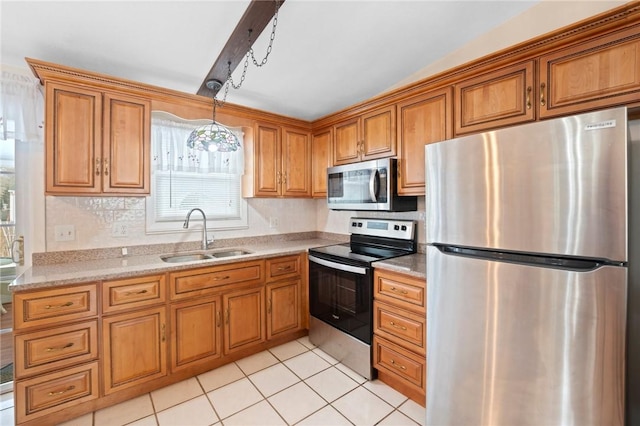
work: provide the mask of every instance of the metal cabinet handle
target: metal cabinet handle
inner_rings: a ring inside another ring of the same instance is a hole
[[[135,291],[130,291],[125,293],[125,295],[135,295],[144,294],[148,292],[148,290],[144,289],[145,290]]]
[[[225,324],[229,324],[230,313],[230,309],[227,309],[225,312]]]
[[[398,293],[404,294],[408,294],[408,291],[404,290],[397,289],[396,287],[391,287],[391,291]]]
[[[166,325],[164,324],[162,324],[161,329],[161,341],[164,342],[166,341]]]
[[[531,109],[532,105],[531,100],[532,87],[530,86],[528,86],[526,90],[526,107],[527,109]]]
[[[391,362],[392,366],[394,366],[394,367],[402,370],[406,370],[406,367],[404,365],[396,363],[394,360],[389,361]]]
[[[230,278],[231,277],[227,275],[225,276],[219,276],[212,278],[217,281],[220,280],[225,280]]]
[[[96,158],[95,163],[95,172],[96,176],[99,176],[101,172],[101,160],[100,158]]]
[[[47,305],[46,304],[45,309],[57,309],[67,307],[69,307],[73,305],[73,302],[70,301],[60,305]]]
[[[73,386],[69,386],[68,388],[61,391],[55,392],[50,392],[49,391],[48,396],[55,396],[63,394],[66,392],[70,391],[75,389],[75,386],[71,385]]]
[[[104,175],[107,176],[109,175],[109,160],[105,158],[104,161]]]
[[[279,271],[283,271],[290,270],[291,268],[291,266],[289,265],[285,267],[278,267],[277,270]]]
[[[281,172],[277,172],[276,176],[277,178],[277,184],[281,184],[282,182],[282,176]]]
[[[390,323],[390,324],[392,327],[397,328],[403,330],[407,330],[407,327],[405,326],[398,325],[393,322],[392,320]]]
[[[222,312],[218,311],[216,313],[216,327],[220,327],[221,325],[221,313]]]
[[[45,351],[46,352],[62,351],[62,350],[73,347],[74,345],[74,343],[69,343],[63,346],[46,348]]]
[[[546,86],[545,83],[541,83],[540,88],[540,104],[541,106],[545,106],[546,105],[545,96],[545,90]]]
[[[270,297],[268,300],[268,305],[267,310],[268,314],[271,314],[272,310],[272,300]]]
[[[285,171],[282,175],[282,183],[285,184],[287,183],[287,174]]]

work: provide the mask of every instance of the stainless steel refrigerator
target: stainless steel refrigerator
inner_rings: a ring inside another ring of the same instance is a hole
[[[635,202],[628,177],[633,170],[627,108],[615,109],[538,122],[431,144],[426,146],[427,324],[427,425],[536,425],[623,425],[625,420],[625,387],[628,293],[632,289],[630,243],[632,232],[630,210]],[[631,346],[640,344],[639,321],[629,329]],[[638,388],[631,375],[626,385]]]

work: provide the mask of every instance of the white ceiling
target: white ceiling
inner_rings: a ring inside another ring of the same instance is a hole
[[[539,0],[531,1],[348,1],[286,0],[280,11],[274,48],[267,64],[259,70],[251,64],[244,85],[239,91],[229,90],[229,102],[307,120],[316,119],[377,95],[536,4]],[[1,25],[1,64],[25,68],[25,56],[191,93],[196,92],[247,6],[248,0],[224,1],[2,1],[0,5]],[[257,57],[263,57],[271,24],[253,46]],[[233,75],[238,80],[241,67]]]

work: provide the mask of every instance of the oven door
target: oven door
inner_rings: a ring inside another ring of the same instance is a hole
[[[353,266],[317,257],[310,253],[309,258],[310,315],[337,328],[354,337],[366,343],[371,345],[372,333],[372,267]]]

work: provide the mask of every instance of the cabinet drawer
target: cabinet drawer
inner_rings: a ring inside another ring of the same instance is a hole
[[[97,315],[96,283],[86,285],[23,293],[15,293],[14,298],[14,307],[15,311],[14,326],[16,330],[59,322],[85,318]]]
[[[177,272],[170,274],[171,298],[175,300],[194,296],[211,294],[217,292],[219,287],[240,283],[245,284],[253,284],[263,282],[263,261],[254,261],[256,262],[237,263],[207,268],[202,268]]]
[[[383,370],[402,379],[408,383],[420,389],[425,389],[426,369],[426,358],[412,353],[403,348],[377,336],[374,336],[374,367],[378,369]]]
[[[16,397],[16,408],[17,424],[32,420],[77,404],[98,398],[98,363],[94,362],[85,365],[23,381],[17,381],[15,385]]]
[[[16,377],[19,378],[44,372],[57,370],[61,368],[98,358],[97,320],[78,324],[19,335],[15,335],[15,353]]]
[[[411,350],[425,355],[425,333],[426,317],[389,305],[375,301],[374,304],[374,332],[381,335],[390,340]]]
[[[293,255],[295,256],[290,256],[272,259],[268,259],[266,262],[267,280],[270,281],[297,275],[301,274],[301,262],[300,255]]]
[[[166,299],[166,285],[165,274],[119,280],[107,281],[103,282],[102,291],[103,296],[102,300],[103,312],[106,313],[146,306],[158,303],[164,303]]]
[[[412,277],[395,275],[376,271],[374,279],[374,298],[420,313],[426,313],[425,304],[426,299],[425,294],[426,282]]]

